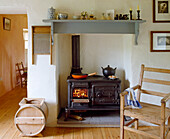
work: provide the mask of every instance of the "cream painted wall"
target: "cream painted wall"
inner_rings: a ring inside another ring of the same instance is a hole
[[[147,0],[143,1],[141,1],[141,6],[143,7],[142,14],[143,18],[147,20],[147,22],[146,24],[142,24],[140,31],[139,44],[138,46],[132,46],[132,60],[131,65],[133,70],[132,71],[133,74],[132,75],[131,85],[133,85],[140,79],[135,77],[139,77],[140,65],[142,63],[146,65],[147,66],[163,68],[167,68],[170,69],[170,63],[169,61],[170,57],[170,53],[166,52],[150,52],[150,31],[169,31],[170,29],[170,24],[165,23],[159,24],[161,23],[152,23],[152,0],[147,1]],[[162,86],[156,87],[150,84],[144,84],[146,88],[150,87],[152,86],[154,90],[161,91],[165,92],[166,93],[170,92],[170,87],[164,86]],[[152,103],[156,104],[160,103],[160,98],[155,97],[151,96],[150,97],[144,96],[142,97],[142,101],[154,102]],[[169,80],[170,80],[170,76],[167,76],[163,78]],[[163,87],[164,89],[161,88]]]
[[[152,0],[104,0],[69,0],[43,0],[0,0],[0,9],[5,6],[22,7],[26,7],[28,15],[29,31],[31,35],[31,26],[34,25],[44,25],[41,19],[46,19],[47,13],[48,8],[52,6],[55,7],[57,12],[68,12],[70,15],[77,14],[84,10],[89,12],[92,11],[100,18],[101,13],[108,9],[115,9],[119,13],[128,13],[129,8],[136,10],[138,2],[142,10],[141,13],[142,18],[148,21],[140,26],[139,45],[137,46],[134,45],[134,35],[81,35],[81,64],[84,68],[83,72],[90,72],[97,71],[101,74],[100,66],[107,66],[107,64],[118,67],[117,73],[123,80],[125,86],[134,85],[138,81],[140,68],[140,64],[144,63],[148,66],[158,67],[162,68],[170,68],[170,64],[168,60],[170,57],[169,53],[149,53],[150,45],[150,38],[149,34],[151,30],[169,30],[170,26],[169,24],[152,24]],[[70,51],[71,53],[70,39],[70,35],[55,35],[55,45],[53,48],[53,61],[54,65],[49,65],[50,56],[39,56],[35,58],[35,65],[31,65],[31,41],[29,42],[28,65],[28,97],[45,97],[49,110],[48,126],[56,126],[57,120],[57,114],[59,106],[59,101],[60,99],[61,106],[65,106],[66,102],[67,94],[66,78],[69,73],[71,65],[71,58]],[[89,51],[91,50],[99,52],[94,55]],[[102,53],[103,54],[100,58],[98,55]],[[57,96],[60,91],[60,98]],[[107,46],[107,48],[103,49],[104,46]],[[31,36],[29,34],[30,40]],[[99,45],[94,45],[96,43]],[[153,100],[151,98],[149,101]],[[99,63],[98,58],[100,61]]]

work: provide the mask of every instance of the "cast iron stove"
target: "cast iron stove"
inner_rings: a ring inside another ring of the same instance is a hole
[[[85,79],[73,79],[69,76],[67,81],[68,83],[68,105],[65,110],[66,114],[66,119],[67,119],[69,115],[71,110],[119,110],[120,106],[120,99],[119,95],[120,93],[121,81],[118,79],[112,80],[108,79],[103,76],[98,76],[96,75],[92,77],[88,77]]]

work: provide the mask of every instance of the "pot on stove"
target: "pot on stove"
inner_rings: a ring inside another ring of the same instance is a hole
[[[106,78],[111,75],[115,75],[116,69],[115,67],[114,69],[108,65],[109,66],[105,68],[101,67],[103,71],[103,74]]]

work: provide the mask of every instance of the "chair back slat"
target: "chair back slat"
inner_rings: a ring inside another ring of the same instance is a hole
[[[23,62],[19,62],[21,63],[16,63],[16,68],[17,74],[18,74],[20,79],[21,87],[26,86],[27,86],[27,68],[24,68]]]
[[[141,87],[139,89],[137,97],[137,100],[140,102],[141,93],[152,95],[158,96],[160,97],[164,97],[168,94],[165,93],[153,91],[149,91],[149,90],[142,89],[142,86],[144,82],[156,84],[161,85],[165,85],[170,86],[170,81],[164,80],[145,78],[144,77],[145,72],[151,72],[170,74],[170,69],[163,69],[157,68],[145,67],[142,63],[141,68],[140,77],[139,84]]]
[[[161,73],[165,73],[170,74],[170,70],[168,69],[162,69],[156,68],[144,67],[144,71],[157,72]]]
[[[141,93],[150,94],[148,95],[153,95],[157,96],[164,97],[168,94],[164,93],[153,91],[141,89]]]
[[[170,81],[160,80],[155,79],[143,78],[143,82],[153,83],[158,84],[166,85],[170,85]]]
[[[19,74],[22,75],[25,69],[24,70],[23,62],[19,62],[21,63],[16,63],[17,71],[19,71]]]

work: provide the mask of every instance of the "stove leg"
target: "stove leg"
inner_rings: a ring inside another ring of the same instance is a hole
[[[66,107],[65,110],[65,117],[64,121],[68,121],[67,120],[70,114],[70,109],[69,111]]]

